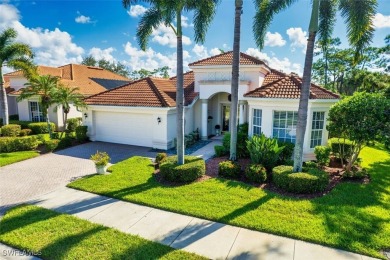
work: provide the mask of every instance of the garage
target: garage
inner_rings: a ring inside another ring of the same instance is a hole
[[[152,115],[141,113],[112,112],[100,111],[93,111],[93,120],[95,122],[95,141],[101,141],[108,142],[125,144],[141,146],[152,147],[153,141]]]

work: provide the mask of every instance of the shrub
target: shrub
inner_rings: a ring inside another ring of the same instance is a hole
[[[311,161],[308,161],[304,162],[303,168],[303,172],[307,172],[310,169],[318,169],[318,164],[315,162]]]
[[[75,131],[76,133],[76,137],[77,141],[82,142],[86,141],[88,140],[87,131],[87,126],[78,126]]]
[[[332,138],[329,140],[330,148],[331,146],[331,151],[333,155],[340,159],[346,160],[347,159],[351,156],[353,152],[354,146],[353,142],[347,139],[341,138]]]
[[[289,165],[289,163],[292,159],[293,154],[294,152],[295,144],[290,142],[286,142],[278,140],[278,144],[280,147],[284,146],[284,148],[282,152],[280,153],[278,161],[278,164],[285,165]]]
[[[248,140],[248,136],[247,131],[245,134],[243,131],[239,131],[237,134],[237,148],[236,146],[237,154],[237,158],[245,158],[249,156],[249,154],[246,145],[246,141]],[[225,149],[226,153],[229,153],[230,151],[230,140],[231,136],[230,133],[225,133],[223,137],[223,146]]]
[[[101,152],[97,151],[95,154],[91,155],[90,159],[94,162],[96,166],[105,166],[109,163],[110,159],[109,155],[105,152]]]
[[[160,173],[163,178],[168,181],[182,183],[186,183],[194,181],[205,174],[205,161],[201,158],[193,156],[185,156],[184,159],[185,163],[182,165],[177,165],[177,156],[170,156],[163,161],[160,166]]]
[[[251,164],[247,166],[245,170],[245,175],[249,180],[253,182],[260,183],[265,182],[267,178],[267,174],[266,170],[262,165],[256,164]]]
[[[227,153],[224,146],[223,146],[218,145],[214,146],[215,155],[218,157],[220,157],[226,155]]]
[[[67,125],[66,129],[71,132],[74,132],[78,126],[80,126],[82,119],[81,117],[76,117],[78,118],[73,118],[67,119],[66,123]]]
[[[58,144],[57,148],[58,150],[67,148],[72,146],[72,138],[71,138],[67,136],[63,138],[63,140],[62,138]]]
[[[19,136],[21,130],[21,126],[19,125],[13,124],[9,124],[1,127],[1,132],[3,136],[5,136],[14,137]]]
[[[38,141],[36,137],[34,136],[30,136],[26,137],[4,137],[0,138],[0,152],[4,153],[22,151],[27,151],[36,149],[38,145]]]
[[[35,122],[29,121],[24,121],[14,120],[10,120],[10,124],[17,124],[21,126],[21,129],[25,129],[29,128],[28,125],[28,124],[33,123]]]
[[[259,135],[254,135],[251,139],[247,141],[247,146],[250,156],[252,163],[257,164],[262,164],[269,172],[275,166],[279,158],[280,153],[283,151],[284,147],[279,147],[277,139],[272,138],[268,138],[263,134]]]
[[[343,177],[347,178],[356,179],[362,179],[368,175],[367,170],[363,168],[363,169],[352,167],[351,171],[346,171],[343,173]]]
[[[56,139],[52,139],[50,140],[46,140],[44,143],[45,146],[47,151],[51,152],[55,150],[56,148],[57,150],[58,145],[60,141],[61,140]]]
[[[241,169],[240,165],[235,162],[231,161],[224,161],[219,163],[218,172],[219,175],[224,177],[233,178],[239,178],[241,175]]]
[[[32,123],[28,124],[28,128],[32,130],[33,134],[40,134],[49,133],[48,128],[48,126],[46,122],[39,122],[37,123]],[[50,124],[52,132],[53,130],[54,132],[56,128],[54,123],[51,122]]]
[[[32,130],[30,129],[21,129],[20,133],[18,134],[21,136],[27,136],[31,134]]]
[[[162,163],[164,159],[165,160],[167,158],[167,154],[165,153],[157,153],[156,155],[155,162],[158,164]]]
[[[292,167],[288,166],[279,166],[274,168],[272,173],[273,181],[277,187],[290,192],[297,193],[309,193],[320,192],[325,190],[329,182],[329,177],[327,173],[323,171],[316,169],[310,169],[306,172],[292,173]]]
[[[314,150],[315,155],[318,163],[320,166],[325,166],[329,165],[330,161],[330,155],[331,149],[327,146],[316,146]]]
[[[15,115],[9,115],[9,121],[14,120],[19,120],[19,115],[17,114],[13,114]]]

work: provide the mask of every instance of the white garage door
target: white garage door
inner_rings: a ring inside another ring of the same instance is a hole
[[[94,116],[96,131],[96,135],[95,140],[100,141],[118,143],[141,146],[152,147],[153,132],[152,123],[152,116],[144,114],[122,113],[109,112],[95,111]]]

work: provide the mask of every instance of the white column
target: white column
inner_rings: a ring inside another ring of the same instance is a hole
[[[245,113],[244,113],[245,111],[244,110],[245,106],[243,102],[240,102],[239,105],[239,123],[240,125],[245,123]]]
[[[208,138],[208,99],[202,99],[202,108],[201,106],[202,114],[202,121],[201,132],[201,136],[202,140],[207,140]]]

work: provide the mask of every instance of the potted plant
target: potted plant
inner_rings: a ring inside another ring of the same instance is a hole
[[[96,171],[99,174],[105,174],[106,172],[108,162],[109,164],[110,159],[109,155],[105,152],[101,152],[97,151],[95,154],[91,155],[90,159],[95,163]]]
[[[216,136],[218,136],[220,135],[220,126],[218,123],[216,126],[215,124]]]

